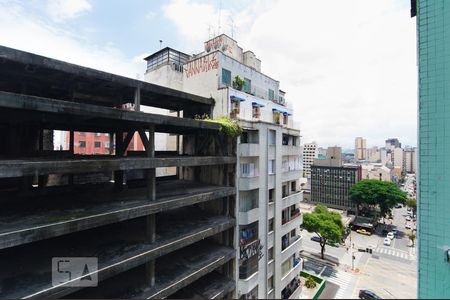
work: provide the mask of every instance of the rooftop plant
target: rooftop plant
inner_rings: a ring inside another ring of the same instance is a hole
[[[221,132],[232,138],[236,138],[242,134],[242,129],[238,123],[234,120],[227,116],[212,119],[207,115],[206,114],[202,116],[196,116],[195,119],[210,122],[217,123],[221,125],[220,132]]]

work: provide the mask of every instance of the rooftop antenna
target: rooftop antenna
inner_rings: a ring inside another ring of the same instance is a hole
[[[234,20],[230,14],[229,18],[231,30],[231,37],[234,38]]]
[[[160,46],[160,50],[162,48],[162,44],[163,40],[159,40]]]
[[[222,1],[220,0],[219,3],[219,7],[218,22],[218,29],[217,27],[218,32],[217,35],[220,35],[220,23],[221,13]]]

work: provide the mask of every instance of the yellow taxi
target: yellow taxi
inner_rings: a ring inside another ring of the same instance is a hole
[[[359,229],[355,231],[357,232],[357,233],[370,236],[372,234],[371,232],[364,229]]]

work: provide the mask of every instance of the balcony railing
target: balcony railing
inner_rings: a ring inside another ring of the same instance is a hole
[[[289,238],[284,240],[284,242],[282,239],[282,251],[283,251],[289,247],[289,246],[293,244],[298,240],[299,240],[301,236],[300,235],[296,235],[295,237],[289,239]]]
[[[282,225],[283,225],[291,221],[299,216],[300,216],[300,211],[297,207],[297,209],[293,210],[291,213],[289,218],[286,218],[282,219]]]
[[[291,280],[291,281],[287,287],[283,289],[282,294],[282,298],[285,299],[289,299],[293,294],[297,292],[298,289],[301,289],[300,279],[299,276],[296,276],[295,278]]]

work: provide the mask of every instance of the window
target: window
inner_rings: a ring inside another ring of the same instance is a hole
[[[273,280],[273,276],[271,276],[268,280],[268,291],[270,291],[274,288],[273,285],[274,281]]]
[[[294,182],[291,182],[291,191],[294,192],[296,191],[296,181],[292,181]]]
[[[293,229],[291,232],[291,238],[295,237],[296,235],[296,229]]]
[[[249,93],[250,95],[251,91],[251,80],[246,78],[244,78],[244,92]]]
[[[270,189],[269,192],[269,202],[273,202],[274,201],[275,193],[275,189]]]
[[[274,249],[273,247],[269,249],[268,250],[268,259],[269,261],[273,259],[274,257]]]
[[[79,141],[78,146],[78,147],[83,148],[87,147],[86,146],[86,141]]]
[[[245,163],[241,164],[241,177],[252,177],[256,176],[255,171],[255,164],[253,163]]]
[[[271,218],[269,221],[269,225],[268,232],[270,232],[274,230],[274,218]]]
[[[241,265],[239,267],[239,279],[245,279],[249,277],[258,271],[258,255],[255,255],[244,261],[240,260],[241,261]]]
[[[275,174],[275,160],[269,160],[268,167],[268,174]]]
[[[252,105],[252,117],[256,119],[260,118],[260,107],[257,105]]]
[[[95,141],[94,143],[94,147],[97,148],[101,148],[101,142],[99,141]]]
[[[104,143],[104,147],[106,148],[110,148],[110,142],[109,141],[105,141]]]
[[[288,123],[288,115],[287,114],[283,114],[283,124],[287,125]]]
[[[243,131],[240,137],[241,144],[242,143],[248,143],[248,135],[249,135],[247,131]]]
[[[274,130],[269,130],[269,145],[275,145],[276,141],[276,131]]]
[[[227,70],[223,68],[222,69],[222,83],[227,86],[231,86],[231,71]]]
[[[270,100],[274,100],[274,91],[270,89],[268,91],[268,99]]]

